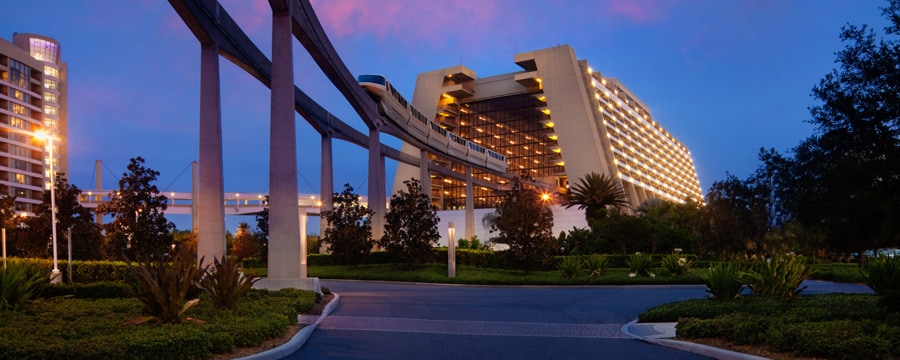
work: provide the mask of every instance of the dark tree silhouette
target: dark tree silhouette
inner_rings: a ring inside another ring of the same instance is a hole
[[[342,192],[333,194],[333,210],[323,212],[322,216],[331,224],[330,228],[326,229],[321,241],[329,246],[329,250],[336,259],[342,263],[355,266],[361,264],[371,251],[373,243],[372,238],[371,218],[375,212],[359,204],[359,196],[353,192],[353,188],[348,184],[344,184],[345,188]]]
[[[113,221],[103,225],[107,238],[104,248],[109,258],[119,259],[124,255],[133,260],[160,259],[171,250],[173,242],[172,232],[176,226],[165,218],[163,213],[167,206],[167,198],[161,194],[154,182],[160,173],[144,166],[145,159],[138,157],[130,159],[128,170],[119,181],[119,190],[109,194],[110,201],[98,206],[97,211],[102,214],[113,217]]]
[[[505,251],[511,264],[528,273],[532,270],[540,269],[548,265],[557,249],[556,240],[552,235],[553,217],[551,209],[542,199],[539,191],[524,184],[527,179],[516,177],[512,181],[510,190],[500,192],[502,199],[495,207],[496,216],[491,227],[491,233],[497,232],[498,236],[491,239],[494,243],[501,243],[509,245],[509,249]]]
[[[397,253],[409,266],[416,266],[429,262],[433,256],[433,248],[440,238],[437,226],[439,220],[436,207],[432,205],[430,196],[422,192],[420,182],[416,179],[411,179],[403,182],[406,186],[406,191],[400,190],[390,199],[390,208],[386,215],[385,233],[380,242],[381,246],[389,252]]]

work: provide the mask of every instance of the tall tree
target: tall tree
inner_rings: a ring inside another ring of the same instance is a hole
[[[830,249],[838,251],[858,251],[900,243],[900,225],[897,220],[900,213],[900,129],[900,44],[897,37],[900,32],[900,0],[893,0],[881,11],[890,24],[885,29],[884,37],[879,38],[875,31],[865,26],[848,25],[842,28],[840,37],[846,48],[836,53],[838,68],[826,75],[812,90],[812,95],[822,103],[810,108],[811,118],[810,122],[816,126],[816,133],[795,148],[790,170],[782,181],[791,187],[794,198],[789,201],[796,216],[804,225],[824,229],[826,243]]]
[[[551,209],[542,198],[539,191],[524,184],[527,179],[516,177],[512,181],[510,190],[500,191],[502,199],[495,207],[496,217],[490,231],[498,233],[497,237],[490,239],[495,243],[501,243],[509,245],[509,249],[505,251],[511,264],[528,273],[532,270],[539,269],[548,265],[557,249],[556,240],[552,235],[553,217]]]
[[[234,234],[234,240],[231,249],[231,255],[240,260],[257,256],[259,252],[259,247],[254,235],[251,230],[248,224],[244,222],[240,222],[235,236]]]
[[[72,240],[72,253],[73,259],[86,260],[96,260],[102,258],[102,235],[100,226],[95,222],[93,212],[89,209],[82,206],[79,201],[81,191],[77,186],[69,184],[64,174],[58,173],[54,182],[56,199],[57,243],[58,254],[59,258],[65,258],[68,251],[67,231],[71,228]],[[51,191],[45,191],[43,195],[43,202],[37,206],[34,217],[30,217],[25,220],[28,229],[30,240],[44,243],[43,239],[49,239],[52,235],[51,221],[52,215],[50,207],[51,201]]]
[[[432,205],[430,196],[422,192],[420,181],[414,178],[403,182],[406,187],[406,191],[400,190],[390,199],[390,208],[386,215],[385,232],[380,241],[381,246],[389,252],[397,253],[409,266],[417,266],[429,262],[433,256],[433,248],[440,238],[437,225],[439,221],[436,207]]]
[[[326,229],[321,241],[329,246],[329,250],[340,262],[350,265],[358,265],[362,263],[371,251],[373,243],[372,236],[371,218],[374,214],[374,211],[360,204],[358,195],[354,193],[352,187],[346,183],[342,192],[333,194],[333,210],[323,212],[322,216],[331,224],[330,228]]]
[[[585,210],[586,219],[590,222],[593,219],[597,219],[606,216],[606,211],[611,208],[616,209],[627,209],[629,205],[626,194],[618,180],[606,174],[600,174],[595,172],[591,172],[578,180],[576,184],[571,186],[566,192],[562,194],[564,207],[569,208],[576,206],[580,210]]]
[[[682,204],[658,199],[649,199],[640,205],[637,210],[638,214],[647,221],[650,243],[650,253],[671,252],[675,247],[687,252],[697,252],[696,246],[699,236],[697,228],[699,223],[699,205],[691,200]]]
[[[169,252],[173,243],[172,231],[176,227],[164,217],[164,212],[167,208],[167,198],[161,194],[154,182],[160,173],[144,166],[145,159],[138,157],[131,159],[127,168],[128,172],[124,173],[119,181],[119,190],[109,194],[110,200],[96,208],[99,213],[113,217],[113,221],[103,225],[107,237],[105,247],[108,257],[117,258],[124,255],[133,260],[159,259]]]
[[[702,239],[700,244],[701,254],[717,254],[726,259],[727,254],[762,252],[766,251],[764,241],[768,226],[767,205],[766,198],[760,194],[768,194],[768,188],[758,187],[759,183],[751,178],[745,181],[739,179],[734,175],[726,174],[726,179],[714,182],[706,196],[706,205],[702,210]]]
[[[268,206],[269,198],[267,194],[265,201],[266,206],[261,212],[257,213],[255,218],[257,226],[254,233],[256,242],[259,249],[259,256],[262,263],[267,266],[268,264],[268,252],[269,228],[268,224],[269,220],[269,211]]]

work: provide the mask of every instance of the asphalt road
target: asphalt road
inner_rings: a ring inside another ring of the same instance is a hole
[[[620,332],[620,328],[646,309],[664,303],[705,296],[704,286],[612,286],[578,287],[498,287],[344,281],[326,280],[322,284],[341,296],[341,304],[319,326],[301,349],[286,359],[585,359],[706,359],[701,356],[632,339]]]

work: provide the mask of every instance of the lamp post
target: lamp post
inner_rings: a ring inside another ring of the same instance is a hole
[[[49,163],[51,183],[50,185],[51,205],[52,252],[53,258],[53,268],[50,277],[51,284],[59,284],[63,281],[58,267],[57,250],[57,236],[56,215],[55,192],[55,177],[53,145],[53,139],[51,134],[40,131],[35,133],[35,137],[46,140],[49,147],[49,155],[50,159]]]

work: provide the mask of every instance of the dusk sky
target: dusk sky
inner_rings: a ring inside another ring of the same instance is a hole
[[[758,167],[757,153],[761,147],[786,151],[811,134],[808,107],[817,104],[809,94],[813,86],[836,66],[834,53],[844,47],[838,36],[843,24],[870,25],[880,32],[886,24],[879,10],[887,1],[791,0],[569,0],[320,0],[311,2],[330,39],[353,74],[384,73],[405,96],[411,99],[417,73],[463,64],[484,77],[521,70],[513,61],[513,54],[566,44],[604,76],[618,78],[651,109],[652,117],[690,149],[704,192],[728,172],[744,178]],[[144,156],[147,166],[162,173],[156,184],[163,191],[190,191],[190,163],[198,158],[199,44],[166,0],[3,0],[0,36],[10,42],[14,31],[52,36],[62,44],[61,58],[69,64],[69,181],[82,189],[93,189],[94,160],[104,161],[103,188],[115,188],[131,157]],[[222,57],[221,66],[225,185],[226,192],[268,192],[269,90]],[[366,133],[363,122],[307,55],[299,42],[295,42],[295,84],[339,118]],[[266,0],[221,0],[222,5],[264,53],[271,54],[271,11]],[[319,194],[320,136],[298,114],[299,192],[306,194]],[[366,150],[335,140],[334,188],[339,191],[346,182],[362,194],[367,193]],[[392,185],[396,162],[387,159],[388,188]],[[383,135],[383,141],[399,149],[399,141]],[[232,232],[237,224],[229,221],[226,226]]]

